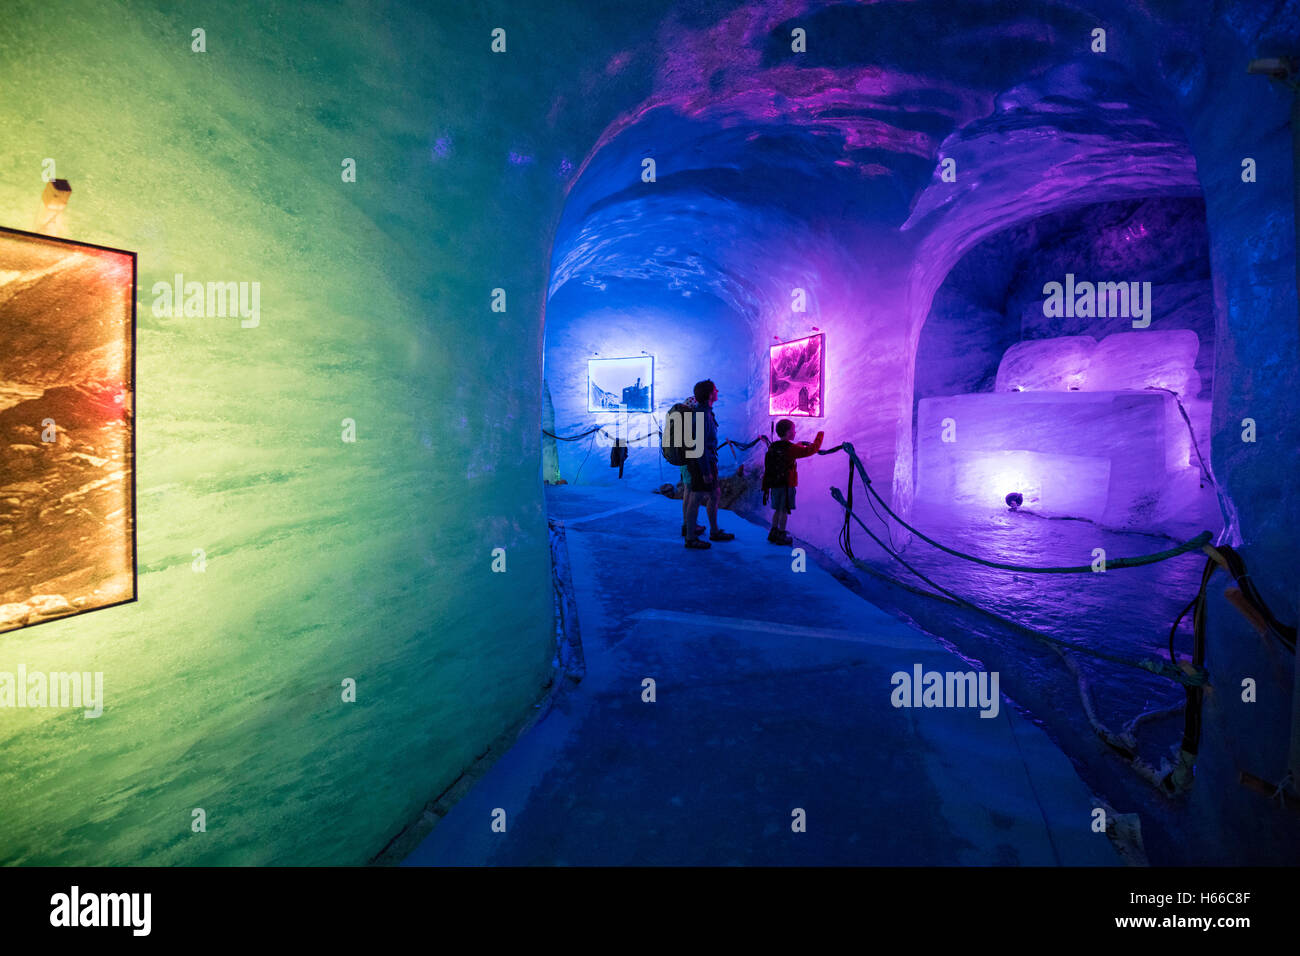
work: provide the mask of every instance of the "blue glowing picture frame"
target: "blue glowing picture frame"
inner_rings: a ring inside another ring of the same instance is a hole
[[[651,412],[653,408],[654,355],[643,354],[629,357],[588,359],[588,412]]]

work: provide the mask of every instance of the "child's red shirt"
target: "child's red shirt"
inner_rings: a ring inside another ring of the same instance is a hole
[[[794,443],[783,440],[773,444],[782,444],[788,447],[782,449],[788,460],[787,487],[797,487],[797,459],[809,457],[815,454],[821,449],[824,437],[824,432],[819,431],[813,443],[804,442]]]

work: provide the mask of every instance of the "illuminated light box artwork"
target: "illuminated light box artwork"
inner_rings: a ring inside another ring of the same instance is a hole
[[[805,338],[776,345],[770,348],[770,370],[769,413],[773,416],[793,416],[824,417],[825,349],[825,334],[821,333]]]
[[[600,359],[588,359],[588,410],[593,412],[608,411],[652,412],[653,382],[653,356],[643,355],[635,357]]]
[[[133,400],[134,396],[135,254],[0,229],[0,632],[136,600]]]

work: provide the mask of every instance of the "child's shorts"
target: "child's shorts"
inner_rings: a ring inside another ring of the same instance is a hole
[[[778,487],[770,489],[770,501],[774,511],[788,513],[795,510],[796,487]]]

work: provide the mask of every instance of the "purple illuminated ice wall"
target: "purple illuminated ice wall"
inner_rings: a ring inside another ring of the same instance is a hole
[[[660,413],[706,375],[720,384],[723,433],[743,440],[770,432],[768,347],[825,332],[828,438],[852,441],[896,508],[908,515],[918,496],[940,498],[975,475],[920,452],[920,401],[994,391],[999,369],[1026,359],[1008,350],[1040,340],[1086,352],[1087,384],[1062,377],[1029,390],[1057,391],[1079,423],[1064,436],[1024,435],[1013,448],[1044,460],[1058,505],[1120,526],[1172,529],[1223,519],[1220,502],[1201,494],[1204,473],[1171,394],[1148,389],[1174,387],[1200,434],[1206,461],[1250,456],[1227,426],[1247,416],[1226,400],[1250,402],[1263,382],[1250,363],[1272,365],[1294,345],[1295,325],[1279,321],[1268,349],[1253,331],[1241,341],[1225,325],[1233,313],[1290,315],[1278,269],[1292,269],[1285,98],[1263,80],[1245,76],[1246,38],[1287,35],[1291,8],[1164,20],[1103,2],[1091,12],[1056,3],[808,5],[789,1],[692,15],[672,24],[672,42],[613,58],[604,72],[615,83],[628,64],[654,58],[653,78],[640,106],[616,119],[579,166],[552,249],[544,372],[556,432],[569,435],[598,422],[584,407],[583,360],[596,355],[654,353],[661,378],[656,398]],[[1160,470],[1181,487],[1197,476],[1195,492],[1141,502],[1116,465],[1134,456],[1167,457]],[[1029,428],[1040,399],[984,401],[978,416],[989,449],[1006,448],[1007,427]],[[560,447],[547,475],[614,482],[605,456],[580,444]],[[842,515],[828,495],[807,495],[799,524],[808,538],[831,547]],[[1122,283],[1132,302],[1111,296],[1075,312],[1074,283]],[[660,462],[651,448],[633,451],[623,481],[658,485]],[[1263,154],[1272,182],[1242,183],[1242,151]],[[1149,351],[1177,379],[1124,371],[1127,362]],[[1097,396],[1136,390],[1146,413],[1131,413]],[[1105,495],[1061,487],[1071,475],[1110,487]],[[1070,284],[1071,302],[1051,309],[1044,289]],[[1114,440],[1120,420],[1144,433],[1128,445]],[[657,423],[633,417],[622,434],[640,436]],[[1238,510],[1259,506],[1259,493],[1229,495]]]
[[[768,411],[772,417],[789,415],[819,418],[824,417],[826,397],[825,372],[825,336],[820,334],[789,342],[781,343],[770,347]]]
[[[589,427],[580,380],[590,355],[655,353],[661,411],[705,374],[719,381],[723,435],[745,439],[770,432],[768,347],[824,332],[827,442],[853,441],[875,483],[903,515],[996,508],[1005,491],[1025,490],[1045,509],[1118,528],[1169,533],[1209,526],[1271,569],[1265,595],[1291,621],[1299,578],[1291,541],[1295,530],[1297,341],[1290,93],[1245,69],[1252,57],[1294,52],[1300,27],[1295,0],[1217,4],[899,2],[824,4],[786,0],[759,4],[709,4],[667,16],[656,41],[625,50],[605,64],[605,82],[627,82],[641,103],[614,119],[578,166],[552,246],[544,379],[560,433]],[[800,467],[799,536],[834,554],[843,514],[827,490],[843,483],[842,459],[816,459]],[[1279,705],[1267,740],[1246,745],[1258,764],[1277,764],[1289,715]],[[660,483],[656,452],[634,449],[623,480],[645,489]],[[584,450],[561,446],[548,471],[573,481]],[[606,455],[578,479],[613,482]],[[1178,401],[1194,425],[1205,464],[1194,453]],[[956,422],[957,445],[942,440],[945,420]],[[1223,487],[1221,501],[1206,478],[1211,468]],[[1255,442],[1243,441],[1247,418],[1256,424]]]

